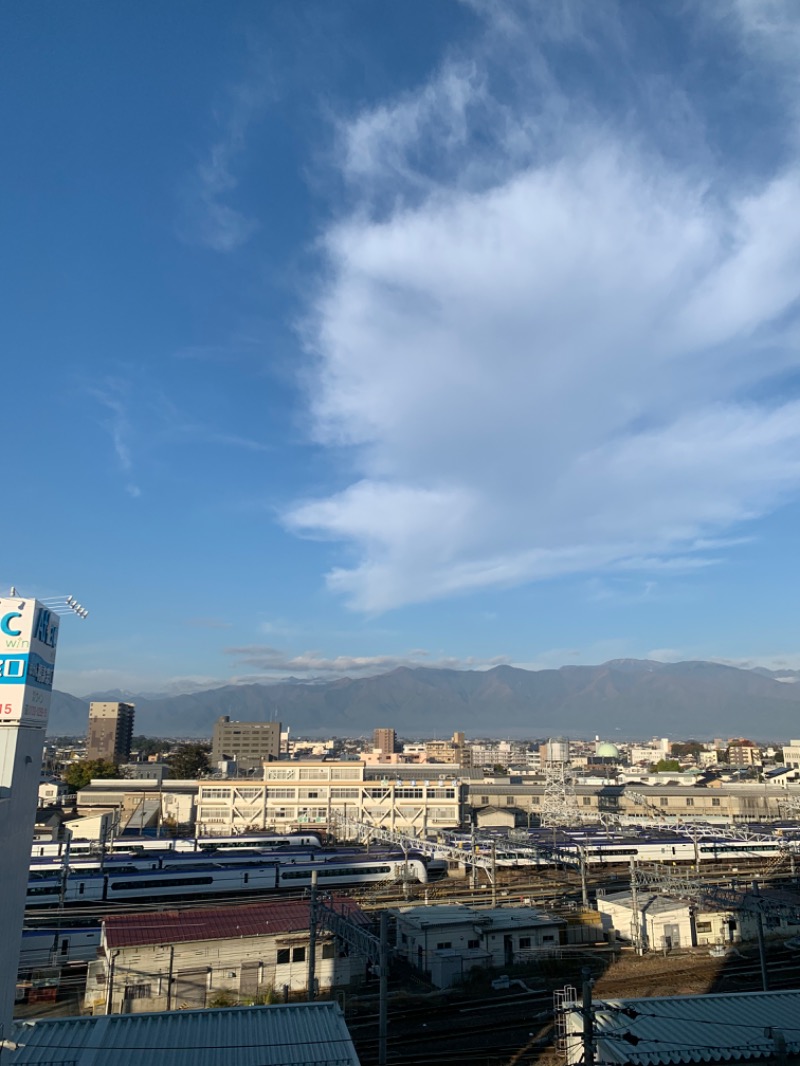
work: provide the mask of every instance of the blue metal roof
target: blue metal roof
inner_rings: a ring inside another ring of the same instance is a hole
[[[637,1066],[666,1066],[670,1064],[723,1062],[775,1057],[776,1037],[784,1039],[786,1050],[791,1056],[800,1053],[800,990],[759,993],[713,994],[598,1001],[595,1005],[595,1027],[597,1059],[604,1063]],[[580,1058],[582,1017],[575,1011],[569,1015],[569,1061],[576,1062]]]
[[[298,1004],[39,1020],[15,1024],[10,1037],[17,1049],[3,1052],[5,1066],[32,1064],[43,1066],[144,1066],[155,1061],[161,1066],[359,1066],[359,1061],[340,1008],[333,1002]]]

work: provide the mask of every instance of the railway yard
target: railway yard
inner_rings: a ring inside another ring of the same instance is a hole
[[[461,903],[476,909],[522,905],[539,909],[573,925],[599,923],[595,907],[599,896],[626,892],[631,886],[630,835],[624,848],[612,839],[595,848],[595,861],[581,863],[558,842],[558,855],[543,848],[538,861],[511,862],[496,840],[481,842],[482,866],[474,869],[378,844],[365,849],[351,843],[326,850],[307,837],[297,840],[295,850],[260,851],[235,847],[179,855],[180,846],[163,853],[151,845],[97,859],[87,855],[37,857],[32,865],[27,947],[44,944],[44,957],[21,962],[21,984],[29,980],[72,925],[75,945],[84,944],[60,971],[57,996],[46,1003],[19,1003],[20,1018],[80,1012],[87,965],[99,942],[99,923],[106,914],[176,912],[277,899],[307,900],[312,868],[321,882],[324,870],[338,895],[350,896],[368,916],[409,906]],[[427,974],[397,958],[390,968],[386,1061],[499,1065],[545,1060],[554,1053],[554,993],[570,986],[579,988],[583,971],[590,968],[596,998],[761,990],[766,972],[769,989],[800,987],[800,955],[779,938],[769,940],[762,960],[754,943],[742,943],[711,954],[707,947],[638,954],[630,944],[608,939],[600,930],[592,942],[562,944],[501,969],[472,971],[464,983],[444,990],[433,987]],[[660,836],[646,843],[646,849],[667,848],[660,865],[669,872],[688,873],[708,888],[743,889],[757,880],[765,890],[795,888],[793,851],[785,848],[760,850],[758,842],[728,857],[697,861],[698,847],[674,860],[674,841]],[[362,1064],[378,1063],[378,982],[371,981],[338,994]],[[224,878],[212,890],[189,881],[212,870]],[[111,889],[124,883],[136,898],[115,899]],[[261,868],[272,870],[270,877],[252,877]]]

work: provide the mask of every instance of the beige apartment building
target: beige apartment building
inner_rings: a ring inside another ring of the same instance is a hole
[[[424,746],[426,762],[450,764],[461,767],[468,767],[472,765],[470,748],[467,744],[465,734],[458,731],[453,733],[451,740],[438,740],[426,741]]]
[[[199,782],[197,798],[197,830],[199,834],[224,835],[266,830],[285,832],[312,827],[323,832],[335,828],[337,817],[346,817],[384,828],[418,834],[459,827],[464,817],[465,786],[449,777],[434,775],[423,767],[418,778],[369,780],[365,776],[365,763],[353,762],[282,762],[264,765],[264,780]]]
[[[130,757],[134,718],[134,704],[119,702],[98,702],[90,702],[89,709],[87,748],[86,757],[90,760],[106,760],[119,765],[128,761]]]
[[[384,755],[391,755],[395,753],[397,749],[397,743],[396,732],[393,728],[385,727],[380,727],[373,730],[373,750],[378,751]]]

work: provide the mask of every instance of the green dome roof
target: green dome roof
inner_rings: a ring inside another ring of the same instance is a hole
[[[619,759],[620,754],[619,749],[615,744],[608,742],[601,742],[596,749],[596,755],[603,758]]]

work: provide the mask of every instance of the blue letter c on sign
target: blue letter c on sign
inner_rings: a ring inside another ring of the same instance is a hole
[[[21,629],[10,629],[10,623],[15,619],[21,618],[22,616],[20,612],[13,612],[5,615],[0,621],[0,629],[6,635],[14,637],[21,635]]]

